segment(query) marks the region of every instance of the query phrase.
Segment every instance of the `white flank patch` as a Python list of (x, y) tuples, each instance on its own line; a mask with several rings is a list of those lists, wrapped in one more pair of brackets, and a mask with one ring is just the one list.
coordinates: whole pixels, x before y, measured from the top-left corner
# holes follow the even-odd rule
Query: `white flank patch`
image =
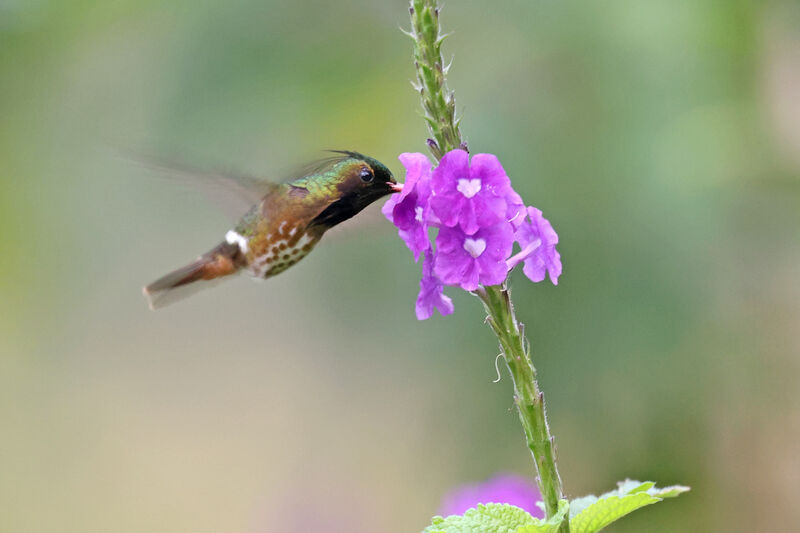
[(463, 248), (474, 258), (479, 257), (485, 250), (487, 245), (485, 239), (474, 239), (468, 238), (464, 240)]
[(226, 242), (230, 244), (237, 244), (242, 254), (248, 254), (248, 240), (243, 236), (239, 234), (235, 230), (231, 230), (226, 233), (225, 238)]
[(467, 198), (471, 198), (477, 194), (481, 189), (482, 185), (480, 179), (465, 179), (463, 178), (458, 180), (457, 189), (460, 192)]

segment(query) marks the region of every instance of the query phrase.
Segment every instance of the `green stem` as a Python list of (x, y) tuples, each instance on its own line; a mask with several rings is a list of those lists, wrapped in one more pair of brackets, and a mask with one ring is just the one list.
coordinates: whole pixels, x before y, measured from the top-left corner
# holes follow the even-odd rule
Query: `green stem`
[[(538, 473), (537, 481), (544, 501), (547, 519), (556, 514), (559, 500), (563, 498), (562, 486), (555, 459), (554, 444), (547, 422), (543, 395), (538, 388), (535, 369), (531, 361), (527, 341), (523, 332), (523, 326), (517, 321), (508, 290), (505, 286), (492, 286), (479, 289), (476, 293), (482, 300), (488, 314), (488, 322), (497, 336), (507, 365), (512, 376), (515, 393), (515, 402)], [(466, 147), (459, 130), (459, 122), (455, 117), (455, 96), (446, 86), (446, 70), (441, 53), (441, 45), (445, 37), (440, 30), (437, 0), (412, 0), (410, 9), (412, 28), (408, 34), (414, 41), (414, 54), (417, 79), (415, 86), (419, 93), (426, 120), (432, 139), (427, 144), (438, 161), (445, 152)], [(569, 520), (563, 520), (559, 533), (569, 533)]]
[[(547, 518), (556, 514), (559, 500), (563, 498), (561, 479), (557, 467), (553, 440), (547, 420), (543, 393), (539, 390), (536, 378), (536, 371), (530, 358), (528, 342), (523, 332), (525, 328), (516, 318), (508, 289), (503, 286), (489, 286), (475, 292), (482, 300), (488, 315), (488, 323), (499, 339), (502, 353), (512, 377), (515, 394), (514, 399), (525, 434), (528, 447), (535, 461), (538, 473), (538, 482), (545, 506)], [(562, 531), (569, 531), (565, 520), (566, 528), (562, 525)]]
[(444, 153), (463, 146), (458, 122), (455, 117), (455, 97), (453, 92), (447, 89), (445, 76), (448, 68), (444, 63), (441, 51), (441, 45), (446, 36), (441, 33), (439, 22), (439, 9), (435, 0), (412, 0), (410, 9), (412, 29), (408, 34), (415, 41), (414, 54), (417, 77), (415, 88), (420, 94), (422, 106), (425, 112), (424, 116), (434, 142), (428, 145), (436, 159), (440, 159)]

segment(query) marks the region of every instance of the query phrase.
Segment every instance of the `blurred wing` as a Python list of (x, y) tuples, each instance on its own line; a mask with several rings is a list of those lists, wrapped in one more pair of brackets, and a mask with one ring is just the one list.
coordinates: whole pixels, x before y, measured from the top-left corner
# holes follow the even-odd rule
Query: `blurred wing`
[(277, 184), (261, 179), (245, 175), (198, 168), (189, 165), (166, 160), (150, 156), (135, 155), (132, 160), (142, 167), (161, 175), (170, 177), (199, 189), (208, 197), (210, 201), (221, 208), (232, 220), (236, 221), (252, 207), (260, 202), (266, 194), (278, 186)]
[[(288, 179), (279, 181), (282, 183), (288, 182), (289, 183), (299, 182), (301, 183), (305, 180), (314, 176), (322, 174), (332, 169), (336, 164), (349, 157), (349, 155), (335, 155), (314, 160), (300, 167), (297, 167), (294, 172), (291, 172)], [(345, 154), (345, 152), (335, 152), (338, 153)]]
[(323, 173), (329, 170), (338, 163), (350, 157), (352, 153), (350, 152), (334, 150), (327, 150), (327, 152), (338, 155), (332, 155), (312, 161), (303, 168), (303, 172), (298, 175), (305, 176)]
[(199, 189), (208, 197), (211, 202), (221, 208), (233, 221), (237, 221), (255, 205), (259, 203), (267, 193), (284, 183), (291, 182), (301, 182), (306, 178), (326, 172), (342, 160), (352, 156), (352, 152), (330, 150), (334, 155), (314, 161), (291, 173), (289, 178), (274, 182), (241, 174), (206, 169), (154, 156), (135, 153), (126, 155), (128, 159), (142, 167), (161, 175), (170, 177)]

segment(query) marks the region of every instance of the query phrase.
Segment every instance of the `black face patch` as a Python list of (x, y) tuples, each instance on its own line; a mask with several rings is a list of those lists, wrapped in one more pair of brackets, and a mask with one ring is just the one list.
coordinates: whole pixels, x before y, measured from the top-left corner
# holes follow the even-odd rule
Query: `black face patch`
[(377, 165), (372, 167), (375, 174), (375, 181), (383, 183), (394, 183), (395, 181), (393, 176), (389, 170), (384, 166), (376, 161)]
[(313, 220), (312, 224), (324, 226), (330, 228), (352, 217), (360, 211), (351, 201), (352, 197), (348, 195), (334, 202), (329, 206)]
[(337, 198), (330, 204), (313, 220), (312, 224), (324, 226), (330, 228), (352, 217), (373, 202), (395, 191), (391, 186), (396, 183), (390, 171), (378, 161), (354, 152), (346, 152), (350, 159), (343, 161), (345, 169), (337, 187)]

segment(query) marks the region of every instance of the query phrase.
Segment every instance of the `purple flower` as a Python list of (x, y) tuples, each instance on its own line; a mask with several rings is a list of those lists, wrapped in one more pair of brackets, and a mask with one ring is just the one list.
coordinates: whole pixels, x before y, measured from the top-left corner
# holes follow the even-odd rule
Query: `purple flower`
[(431, 164), (427, 157), (420, 153), (403, 153), (398, 157), (406, 169), (406, 179), (402, 191), (391, 196), (382, 209), (383, 214), (398, 228), (399, 235), (413, 253), (415, 261), (419, 260), (420, 255), (430, 247), (427, 231), (430, 207), (429, 202), (431, 194)]
[(496, 503), (507, 503), (523, 509), (535, 517), (544, 519), (544, 513), (535, 503), (542, 500), (538, 488), (526, 478), (512, 474), (499, 474), (484, 482), (462, 486), (457, 488), (446, 495), (438, 512), (440, 516), (459, 515), (479, 504)]
[(507, 197), (513, 192), (509, 179), (496, 156), (489, 154), (475, 154), (470, 164), (468, 152), (461, 150), (453, 150), (443, 156), (432, 177), (433, 198), (430, 206), (443, 225), (449, 227), (460, 226), (464, 233), (472, 235), (480, 228), (494, 225), (504, 220), (509, 209)]
[(420, 282), (420, 291), (416, 303), (416, 315), (419, 320), (425, 320), (432, 316), (434, 309), (438, 309), (441, 315), (448, 315), (453, 313), (453, 304), (451, 299), (443, 294), (443, 284), (436, 276), (433, 271), (434, 256), (430, 247), (425, 253), (423, 264), (422, 278)]
[(528, 219), (517, 230), (515, 236), (521, 247), (522, 251), (509, 260), (507, 265), (510, 270), (520, 261), (524, 261), (523, 272), (531, 281), (538, 282), (543, 281), (547, 272), (552, 283), (557, 286), (558, 278), (562, 272), (562, 266), (560, 256), (555, 247), (558, 242), (558, 236), (549, 221), (542, 216), (542, 212), (534, 207), (527, 207)]
[[(433, 171), (429, 159), (421, 153), (403, 153), (398, 157), (406, 170), (406, 179), (402, 191), (391, 196), (381, 210), (398, 229), (398, 234), (412, 252), (416, 262), (424, 254), (423, 273), (416, 305), (416, 315), (421, 320), (429, 318), (436, 309), (444, 316), (453, 312), (453, 303), (442, 291), (444, 285), (458, 286), (470, 292), (481, 286), (504, 284), (510, 270), (522, 261), (524, 274), (534, 282), (542, 281), (548, 275), (555, 285), (562, 270), (559, 253), (555, 249), (558, 237), (549, 222), (541, 216), (541, 211), (533, 207), (526, 207), (522, 199), (511, 186), (510, 181), (496, 156), (489, 154), (477, 154), (471, 158), (465, 150), (453, 150), (443, 156), (437, 168)], [(438, 229), (435, 251), (429, 239), (430, 228)], [(514, 241), (519, 243), (522, 250), (510, 258)]]
[(457, 228), (441, 227), (436, 240), (437, 250), (434, 269), (437, 276), (447, 285), (460, 285), (464, 290), (472, 291), (478, 288), (479, 284), (488, 285), (496, 285), (505, 281), (508, 271), (506, 261), (512, 250), (514, 237), (512, 226), (505, 221), (495, 225), (479, 229), (471, 236)]

